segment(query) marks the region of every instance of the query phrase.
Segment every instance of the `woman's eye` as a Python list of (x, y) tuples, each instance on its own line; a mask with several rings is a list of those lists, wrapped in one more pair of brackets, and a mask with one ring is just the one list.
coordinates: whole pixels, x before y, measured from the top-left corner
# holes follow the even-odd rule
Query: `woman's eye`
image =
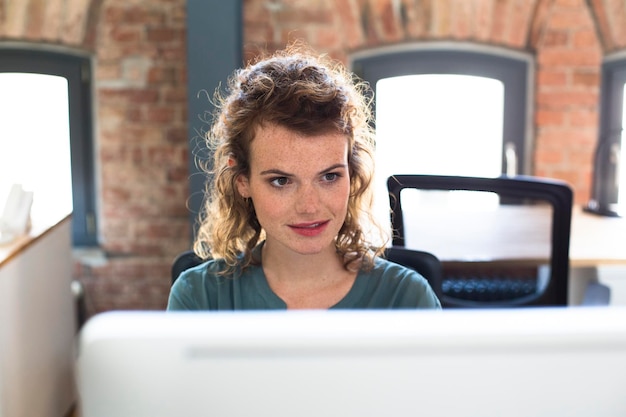
[(282, 187), (288, 184), (289, 183), (289, 179), (286, 177), (276, 177), (278, 178), (273, 178), (270, 182), (270, 184), (276, 187)]
[(339, 174), (335, 173), (326, 173), (325, 175), (324, 173), (323, 179), (324, 181), (329, 182), (335, 181), (339, 176)]

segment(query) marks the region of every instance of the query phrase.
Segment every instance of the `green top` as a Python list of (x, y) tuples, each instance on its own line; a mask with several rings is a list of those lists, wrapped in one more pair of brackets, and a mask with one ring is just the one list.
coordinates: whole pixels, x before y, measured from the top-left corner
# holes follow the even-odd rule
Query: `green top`
[[(167, 310), (253, 310), (286, 309), (286, 303), (271, 290), (261, 265), (251, 265), (242, 272), (238, 268), (233, 275), (218, 275), (225, 265), (223, 260), (210, 260), (202, 264), (184, 271), (171, 287)], [(440, 302), (424, 277), (411, 269), (377, 257), (373, 269), (359, 272), (352, 287), (345, 297), (330, 308), (337, 309), (368, 309), (441, 308)]]

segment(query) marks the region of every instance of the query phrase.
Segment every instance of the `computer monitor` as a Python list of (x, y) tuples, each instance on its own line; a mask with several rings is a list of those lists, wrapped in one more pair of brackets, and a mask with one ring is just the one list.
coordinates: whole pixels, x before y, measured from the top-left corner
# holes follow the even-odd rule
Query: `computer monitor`
[(123, 312), (104, 313), (91, 319), (81, 332), (77, 368), (81, 417), (171, 417), (175, 416), (258, 417), (309, 417), (334, 416), (351, 417), (466, 416), (529, 417), (557, 416), (612, 417), (626, 415), (626, 309), (614, 307), (581, 308), (417, 311), (304, 311), (215, 313)]

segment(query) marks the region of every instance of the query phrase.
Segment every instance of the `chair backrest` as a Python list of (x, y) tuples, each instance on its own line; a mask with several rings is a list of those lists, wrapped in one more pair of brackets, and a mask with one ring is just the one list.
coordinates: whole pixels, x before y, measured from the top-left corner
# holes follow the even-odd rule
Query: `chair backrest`
[[(385, 256), (388, 260), (405, 266), (414, 270), (424, 277), (432, 288), (437, 296), (441, 297), (442, 271), (441, 264), (438, 258), (431, 253), (399, 247), (391, 247), (386, 249)], [(171, 279), (173, 284), (183, 271), (204, 262), (191, 249), (178, 255), (173, 262), (171, 270)]]
[(171, 270), (171, 279), (172, 285), (183, 271), (184, 271), (203, 262), (203, 260), (191, 250), (189, 250), (181, 253), (176, 257), (172, 265)]
[[(444, 307), (487, 307), (554, 306), (567, 305), (569, 265), (569, 246), (573, 192), (565, 182), (538, 177), (522, 176), (489, 178), (429, 175), (396, 175), (389, 178), (387, 183), (391, 208), (391, 222), (394, 233), (392, 245), (431, 252), (442, 261), (443, 277), (441, 302)], [(418, 190), (412, 195), (402, 196), (407, 189)], [(480, 200), (468, 196), (477, 193), (483, 194)], [(463, 231), (470, 231), (468, 239), (463, 241)], [(414, 199), (408, 202), (404, 201), (410, 196)]]
[(402, 247), (393, 246), (386, 249), (385, 255), (388, 260), (399, 264), (414, 270), (424, 277), (434, 291), (437, 297), (441, 299), (442, 293), (442, 283), (443, 273), (440, 261), (436, 256), (428, 252), (410, 249)]

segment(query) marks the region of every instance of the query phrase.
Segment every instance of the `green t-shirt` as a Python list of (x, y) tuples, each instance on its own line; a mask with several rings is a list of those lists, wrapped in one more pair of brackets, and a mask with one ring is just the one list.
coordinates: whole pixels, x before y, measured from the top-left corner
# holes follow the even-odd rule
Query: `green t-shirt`
[[(202, 264), (184, 271), (171, 287), (167, 310), (254, 310), (287, 309), (284, 301), (273, 292), (268, 283), (260, 265), (251, 265), (242, 272), (239, 268), (233, 275), (218, 275), (224, 267), (224, 260), (210, 260)], [(424, 277), (413, 270), (378, 257), (372, 270), (359, 272), (351, 289), (332, 309), (362, 309), (441, 308), (440, 302)]]

